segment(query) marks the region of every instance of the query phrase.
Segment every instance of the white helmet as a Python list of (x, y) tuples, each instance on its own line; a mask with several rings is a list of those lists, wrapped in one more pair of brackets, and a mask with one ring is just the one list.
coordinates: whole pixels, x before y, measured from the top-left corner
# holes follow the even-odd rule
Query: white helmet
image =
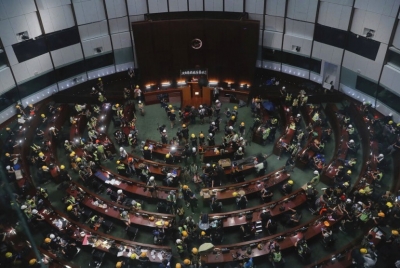
[(319, 173), (316, 169), (314, 172), (315, 175), (318, 175)]
[(216, 100), (215, 103), (219, 103), (219, 100)]
[(49, 237), (51, 239), (55, 239), (55, 235), (54, 234), (50, 234)]
[(182, 243), (182, 240), (181, 239), (177, 239), (176, 242), (176, 244), (178, 244)]
[(233, 126), (229, 126), (229, 129), (232, 130), (233, 130)]
[(301, 117), (301, 115), (299, 114), (297, 114), (297, 117)]
[(352, 139), (348, 142), (350, 143), (354, 143), (354, 140)]
[(351, 124), (347, 127), (352, 128), (353, 126)]
[(120, 147), (120, 151), (123, 151), (125, 149), (122, 147)]
[(21, 208), (23, 210), (27, 208), (27, 206), (26, 205), (22, 205)]
[(209, 133), (209, 136), (212, 137), (214, 135), (211, 133)]
[(7, 167), (6, 165), (6, 169), (9, 170), (12, 168), (8, 165)]
[(201, 106), (200, 104), (199, 108), (203, 108), (202, 104)]
[(32, 210), (32, 214), (37, 214), (38, 212), (38, 210), (34, 209)]
[(166, 130), (164, 128), (163, 133), (166, 133)]
[(172, 173), (167, 173), (167, 177), (171, 177), (172, 175)]
[(351, 203), (352, 201), (352, 200), (348, 198), (346, 201), (346, 203)]
[(149, 179), (149, 181), (154, 181), (155, 178), (153, 177), (155, 176), (151, 176)]
[(379, 154), (378, 157), (384, 157), (384, 155), (383, 154)]
[(240, 137), (239, 140), (243, 140), (243, 137)]
[(128, 136), (130, 139), (132, 136), (131, 132)]
[(211, 166), (208, 162), (206, 165), (206, 167), (210, 167)]
[(192, 152), (196, 152), (196, 147), (193, 147), (192, 150)]
[(215, 125), (215, 122), (210, 123), (213, 125)]
[(93, 86), (92, 88), (93, 92), (95, 89)]
[(122, 194), (123, 191), (120, 189), (118, 191), (117, 189), (117, 194)]
[(238, 150), (241, 151), (242, 151), (242, 147), (239, 147)]
[(141, 104), (141, 101), (137, 102), (140, 104)]
[(99, 97), (100, 96), (103, 94), (99, 93)]
[(68, 143), (70, 141), (66, 140), (65, 139), (65, 143)]

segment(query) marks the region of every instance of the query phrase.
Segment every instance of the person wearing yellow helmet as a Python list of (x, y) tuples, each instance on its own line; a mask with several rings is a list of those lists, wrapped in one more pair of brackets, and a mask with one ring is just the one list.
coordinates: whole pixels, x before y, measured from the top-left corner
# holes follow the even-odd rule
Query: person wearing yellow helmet
[(191, 147), (197, 147), (198, 145), (197, 138), (195, 134), (193, 133), (192, 132), (190, 139), (191, 143)]
[(291, 193), (293, 189), (294, 180), (293, 182), (293, 180), (289, 180), (288, 182), (284, 184), (281, 188), (281, 192), (283, 195), (287, 195)]
[(148, 146), (144, 146), (142, 154), (143, 154), (144, 159), (148, 160), (152, 160), (152, 151)]
[(191, 263), (191, 261), (189, 259), (185, 259), (184, 262), (185, 265), (190, 265)]
[(180, 263), (176, 263), (175, 268), (182, 268), (181, 264)]
[(37, 260), (34, 258), (30, 260), (29, 263), (30, 266), (35, 266), (33, 265), (37, 264)]

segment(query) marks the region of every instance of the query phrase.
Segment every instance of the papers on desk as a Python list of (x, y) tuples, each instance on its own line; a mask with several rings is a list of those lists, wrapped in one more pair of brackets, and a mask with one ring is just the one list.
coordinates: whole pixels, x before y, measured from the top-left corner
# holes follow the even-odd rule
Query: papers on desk
[(112, 185), (120, 185), (121, 183), (121, 181), (114, 179), (110, 180), (105, 181), (105, 183)]

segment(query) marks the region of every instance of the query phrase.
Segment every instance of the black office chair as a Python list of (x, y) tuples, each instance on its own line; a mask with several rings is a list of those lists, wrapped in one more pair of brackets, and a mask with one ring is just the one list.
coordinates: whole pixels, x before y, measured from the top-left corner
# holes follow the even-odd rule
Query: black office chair
[(110, 233), (113, 227), (113, 222), (112, 222), (108, 220), (103, 220), (101, 224), (102, 227), (105, 233)]
[(92, 259), (90, 263), (89, 262), (89, 266), (97, 268), (100, 268), (102, 264), (104, 256), (105, 256), (105, 253), (106, 252), (95, 249), (92, 252)]

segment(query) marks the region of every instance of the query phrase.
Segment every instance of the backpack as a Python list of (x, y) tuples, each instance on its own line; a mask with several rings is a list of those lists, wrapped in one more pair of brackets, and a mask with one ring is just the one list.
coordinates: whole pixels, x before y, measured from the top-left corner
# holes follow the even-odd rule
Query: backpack
[(370, 212), (362, 212), (361, 216), (358, 218), (363, 222), (367, 222), (369, 220), (370, 216)]

